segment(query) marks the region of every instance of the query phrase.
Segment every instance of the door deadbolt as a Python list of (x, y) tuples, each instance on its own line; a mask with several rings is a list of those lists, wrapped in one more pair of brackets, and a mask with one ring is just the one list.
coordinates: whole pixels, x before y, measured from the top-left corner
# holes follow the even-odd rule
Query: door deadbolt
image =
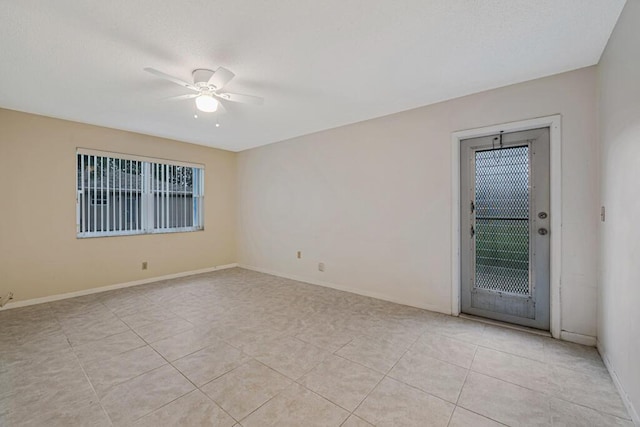
[(538, 215), (539, 218), (542, 219), (546, 219), (548, 215), (547, 214), (546, 212), (540, 212)]
[(538, 230), (538, 234), (540, 235), (544, 235), (548, 234), (548, 230), (545, 228), (539, 228)]

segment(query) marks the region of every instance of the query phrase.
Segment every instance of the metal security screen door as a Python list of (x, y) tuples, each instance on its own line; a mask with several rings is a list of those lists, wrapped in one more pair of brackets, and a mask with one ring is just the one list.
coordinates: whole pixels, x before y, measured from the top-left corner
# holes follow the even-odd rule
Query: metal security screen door
[(549, 226), (550, 222), (549, 201), (549, 128), (526, 131), (462, 140), (461, 148), (461, 312), (546, 330), (549, 330)]

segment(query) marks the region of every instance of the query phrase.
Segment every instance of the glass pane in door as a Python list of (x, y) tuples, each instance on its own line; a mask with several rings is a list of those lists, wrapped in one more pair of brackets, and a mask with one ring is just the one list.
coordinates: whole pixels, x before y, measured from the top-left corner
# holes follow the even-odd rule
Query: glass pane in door
[(530, 284), (529, 223), (529, 146), (519, 146), (494, 150), (476, 151), (475, 156), (475, 272), (474, 288), (525, 296), (531, 294)]

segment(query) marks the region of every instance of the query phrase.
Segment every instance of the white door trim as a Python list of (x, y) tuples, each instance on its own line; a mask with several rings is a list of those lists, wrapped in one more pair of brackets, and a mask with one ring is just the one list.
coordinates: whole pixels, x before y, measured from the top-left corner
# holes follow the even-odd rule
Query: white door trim
[(546, 127), (550, 127), (550, 230), (550, 332), (554, 338), (560, 338), (561, 326), (561, 306), (560, 301), (561, 291), (561, 236), (562, 232), (561, 189), (562, 184), (561, 175), (561, 114), (472, 129), (452, 132), (451, 156), (452, 162), (452, 207), (452, 233), (451, 268), (452, 286), (451, 290), (452, 302), (451, 313), (455, 316), (459, 315), (461, 310), (460, 301), (460, 142), (464, 139), (487, 136), (503, 131), (507, 133)]

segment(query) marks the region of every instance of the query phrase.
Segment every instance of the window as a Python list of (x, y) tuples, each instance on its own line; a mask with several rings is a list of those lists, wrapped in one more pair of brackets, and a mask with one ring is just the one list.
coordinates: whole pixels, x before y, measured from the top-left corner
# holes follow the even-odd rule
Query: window
[(77, 154), (77, 183), (76, 190), (77, 234), (78, 238), (123, 235), (175, 232), (203, 230), (203, 197), (204, 167), (200, 165), (175, 162), (125, 155), (78, 149)]
[(94, 192), (94, 194), (92, 194), (91, 203), (93, 205), (104, 205), (108, 203), (108, 199), (107, 194), (106, 192), (98, 191), (99, 192)]

